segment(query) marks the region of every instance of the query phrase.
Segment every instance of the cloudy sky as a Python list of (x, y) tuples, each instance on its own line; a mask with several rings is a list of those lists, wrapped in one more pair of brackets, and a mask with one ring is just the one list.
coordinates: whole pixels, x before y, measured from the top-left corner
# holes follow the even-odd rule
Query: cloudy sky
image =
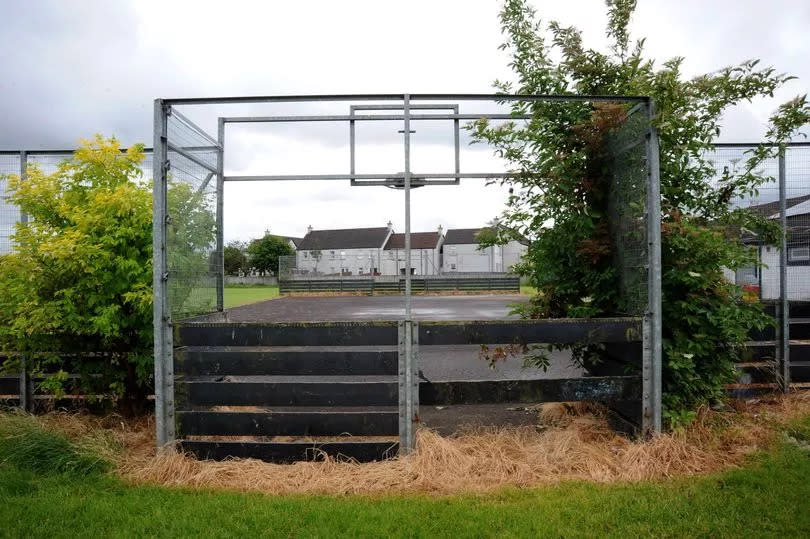
[[(502, 39), (497, 18), (498, 1), (466, 0), (391, 2), (381, 1), (174, 1), (4, 0), (0, 37), (0, 119), (0, 149), (73, 147), (77, 139), (97, 132), (116, 136), (126, 144), (140, 141), (152, 145), (152, 100), (157, 97), (342, 93), (489, 93), (494, 78), (508, 78), (507, 59), (497, 48)], [(775, 106), (810, 87), (810, 41), (805, 33), (810, 24), (810, 3), (805, 0), (713, 0), (640, 0), (633, 26), (636, 37), (646, 36), (648, 53), (659, 60), (685, 55), (685, 69), (690, 76), (753, 57), (797, 77), (773, 98), (743, 105), (727, 114), (722, 141), (758, 140)], [(302, 236), (308, 224), (320, 229), (383, 225), (390, 219), (400, 232), (403, 227), (402, 193), (386, 189), (310, 182), (305, 184), (239, 183), (225, 186), (226, 239), (248, 239), (268, 229), (279, 234)], [(234, 126), (227, 131), (226, 174), (348, 173), (348, 137), (346, 125), (309, 124), (297, 127)], [(500, 213), (503, 190), (471, 179), (456, 187), (429, 187), (414, 191), (413, 230), (478, 226)], [(402, 170), (401, 127), (386, 121), (358, 128), (358, 172), (397, 172)], [(540, 16), (582, 28), (587, 46), (604, 46), (605, 11), (601, 0), (535, 1)], [(413, 171), (448, 172), (452, 165), (451, 126), (438, 122), (415, 125)], [(347, 103), (332, 107), (189, 107), (183, 111), (213, 133), (217, 115), (295, 113), (309, 111), (347, 113)], [(471, 172), (496, 170), (500, 166), (484, 149), (464, 148), (461, 169)]]

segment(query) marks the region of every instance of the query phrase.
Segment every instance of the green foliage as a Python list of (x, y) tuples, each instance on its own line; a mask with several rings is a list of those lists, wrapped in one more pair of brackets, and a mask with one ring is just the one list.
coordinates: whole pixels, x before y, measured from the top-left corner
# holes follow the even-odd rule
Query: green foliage
[(248, 253), (250, 256), (250, 266), (261, 275), (270, 274), (277, 275), (279, 270), (279, 257), (294, 255), (295, 252), (286, 239), (267, 233), (262, 238), (253, 240), (248, 247)]
[(107, 471), (110, 467), (108, 462), (95, 451), (92, 446), (84, 446), (73, 442), (62, 434), (43, 428), (33, 417), (22, 414), (7, 413), (0, 415), (0, 465), (9, 465), (19, 469), (41, 474), (64, 474), (76, 476), (93, 475)]
[(246, 252), (247, 248), (240, 242), (232, 242), (224, 247), (224, 268), (225, 274), (237, 276), (242, 275), (246, 275), (250, 270), (248, 259)]
[[(732, 366), (749, 331), (769, 323), (759, 306), (742, 302), (740, 291), (722, 278), (722, 268), (734, 269), (754, 262), (741, 242), (740, 229), (755, 231), (766, 241), (774, 241), (781, 231), (762, 217), (733, 206), (732, 201), (756, 195), (759, 187), (772, 179), (757, 172), (762, 161), (773, 156), (810, 117), (810, 108), (804, 95), (782, 106), (772, 118), (768, 136), (774, 147), (764, 145), (751, 152), (741, 173), (727, 172), (714, 184), (715, 167), (704, 157), (718, 133), (723, 112), (730, 106), (761, 96), (769, 96), (791, 78), (749, 61), (687, 80), (681, 74), (682, 57), (658, 65), (644, 57), (644, 39), (631, 44), (628, 27), (636, 2), (632, 0), (608, 0), (608, 36), (611, 40), (609, 53), (584, 48), (580, 31), (553, 21), (545, 25), (525, 0), (505, 0), (500, 18), (516, 82), (495, 81), (496, 88), (504, 93), (535, 94), (642, 95), (653, 97), (658, 111), (653, 120), (659, 134), (663, 233), (664, 353), (665, 408), (670, 417), (684, 417), (684, 412), (721, 396), (723, 385), (733, 378)], [(577, 103), (514, 102), (512, 112), (533, 116), (527, 123), (507, 122), (498, 126), (484, 120), (468, 126), (476, 140), (486, 142), (520, 174), (506, 181), (512, 189), (502, 221), (505, 227), (533, 240), (520, 270), (539, 292), (522, 314), (534, 317), (587, 317), (634, 313), (623, 289), (615, 255), (622, 236), (612, 215), (611, 183), (616, 163), (609, 144), (627, 122), (629, 105)], [(584, 361), (601, 352), (591, 347), (575, 347), (576, 359)]]
[[(83, 374), (78, 390), (87, 393), (142, 396), (152, 370), (152, 271), (151, 196), (149, 186), (140, 180), (143, 146), (135, 145), (122, 154), (118, 141), (97, 136), (93, 141), (83, 141), (73, 157), (61, 163), (53, 174), (47, 174), (35, 165), (29, 166), (25, 180), (13, 176), (9, 178), (9, 200), (30, 217), (28, 223), (18, 223), (14, 237), (16, 251), (4, 257), (0, 266), (0, 345), (12, 358), (7, 367), (12, 368), (18, 354), (25, 352), (30, 370), (56, 372), (44, 385), (57, 393), (64, 391), (67, 371)], [(71, 361), (71, 356), (82, 356), (81, 360)]]
[(168, 210), (171, 220), (167, 232), (168, 267), (172, 277), (169, 281), (168, 292), (172, 315), (178, 317), (199, 314), (212, 311), (215, 295), (214, 289), (215, 263), (216, 221), (215, 206), (212, 193), (197, 190), (191, 182), (177, 181), (169, 175), (167, 194)]
[[(33, 374), (48, 374), (40, 388), (57, 395), (68, 391), (98, 396), (125, 397), (132, 406), (142, 406), (149, 391), (153, 369), (152, 312), (152, 187), (142, 179), (143, 146), (138, 144), (123, 153), (117, 140), (99, 137), (83, 142), (73, 156), (60, 164), (54, 174), (47, 174), (34, 164), (28, 167), (26, 178), (9, 177), (9, 200), (30, 217), (28, 223), (18, 223), (14, 235), (15, 251), (3, 258), (0, 267), (0, 345), (10, 358), (3, 367), (12, 372), (20, 367), (19, 357), (25, 353), (27, 369)], [(191, 184), (170, 180), (167, 196), (172, 218), (168, 232), (169, 268), (194, 276), (212, 274), (212, 246), (215, 239), (215, 216), (205, 194), (196, 192)], [(200, 305), (190, 305), (193, 292), (200, 289), (199, 280), (176, 278), (170, 282), (169, 300), (174, 312), (197, 309)], [(68, 379), (67, 372), (81, 375), (78, 379)], [(211, 292), (203, 298), (210, 303)]]

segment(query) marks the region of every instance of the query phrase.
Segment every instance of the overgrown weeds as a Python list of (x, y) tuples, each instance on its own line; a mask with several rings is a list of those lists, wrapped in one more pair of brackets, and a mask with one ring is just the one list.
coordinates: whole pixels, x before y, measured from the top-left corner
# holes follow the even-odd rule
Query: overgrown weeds
[(103, 441), (103, 433), (99, 431), (92, 432), (77, 441), (72, 440), (64, 433), (47, 427), (34, 417), (20, 413), (10, 413), (0, 416), (0, 465), (7, 465), (40, 474), (90, 475), (105, 472), (111, 468), (111, 462), (107, 457), (109, 453)]
[(111, 462), (118, 475), (131, 482), (176, 487), (254, 491), (275, 495), (297, 494), (374, 495), (417, 493), (447, 495), (468, 492), (488, 492), (509, 486), (525, 488), (575, 479), (600, 483), (645, 481), (706, 474), (742, 466), (747, 456), (766, 449), (786, 439), (802, 446), (810, 437), (810, 423), (796, 419), (810, 417), (810, 394), (776, 395), (745, 402), (736, 402), (724, 412), (702, 409), (691, 426), (647, 440), (632, 440), (610, 430), (603, 408), (578, 402), (539, 406), (536, 426), (467, 429), (446, 438), (425, 427), (418, 432), (416, 450), (407, 457), (366, 464), (326, 457), (322, 461), (280, 465), (248, 459), (235, 459), (221, 462), (197, 460), (190, 456), (172, 452), (155, 453), (152, 420), (144, 419), (134, 422), (113, 415), (102, 418), (72, 414), (50, 414), (36, 418), (18, 414), (0, 415), (0, 462), (39, 472), (93, 473), (109, 469)]

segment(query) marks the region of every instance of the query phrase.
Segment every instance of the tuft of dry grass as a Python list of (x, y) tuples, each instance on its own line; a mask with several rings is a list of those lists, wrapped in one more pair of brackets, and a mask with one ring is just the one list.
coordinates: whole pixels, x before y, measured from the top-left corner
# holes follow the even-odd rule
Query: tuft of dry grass
[(610, 430), (605, 413), (598, 405), (573, 403), (538, 406), (537, 426), (469, 429), (447, 438), (425, 428), (418, 431), (415, 450), (411, 455), (387, 461), (361, 464), (326, 457), (321, 461), (279, 465), (246, 458), (219, 462), (203, 461), (172, 451), (155, 452), (151, 419), (129, 424), (115, 419), (91, 420), (61, 415), (41, 419), (77, 437), (101, 428), (124, 449), (117, 454), (117, 472), (128, 481), (191, 488), (216, 488), (277, 494), (378, 495), (396, 493), (423, 493), (436, 495), (487, 491), (507, 486), (528, 487), (575, 479), (600, 482), (637, 481), (709, 473), (740, 465), (747, 454), (768, 447), (791, 420), (810, 413), (810, 393), (799, 393), (786, 396), (776, 395), (734, 404), (730, 410), (719, 412), (704, 409), (691, 427), (645, 440), (631, 440)]
[(324, 461), (279, 465), (254, 460), (198, 461), (191, 457), (171, 452), (149, 455), (144, 452), (125, 454), (120, 463), (119, 472), (128, 480), (172, 486), (260, 491), (270, 494), (360, 494), (419, 493), (444, 494), (487, 491), (505, 486), (526, 487), (574, 479), (602, 482), (617, 481), (636, 481), (707, 473), (739, 465), (746, 455), (771, 444), (780, 428), (796, 416), (810, 413), (810, 395), (798, 394), (785, 397), (776, 396), (747, 403), (737, 403), (733, 412), (702, 411), (698, 420), (687, 429), (646, 440), (632, 440), (614, 433), (608, 426), (605, 414), (598, 406), (578, 403), (540, 406), (538, 426), (471, 429), (451, 437), (443, 437), (428, 429), (418, 431), (415, 451), (409, 456), (388, 461), (362, 464), (324, 457)]

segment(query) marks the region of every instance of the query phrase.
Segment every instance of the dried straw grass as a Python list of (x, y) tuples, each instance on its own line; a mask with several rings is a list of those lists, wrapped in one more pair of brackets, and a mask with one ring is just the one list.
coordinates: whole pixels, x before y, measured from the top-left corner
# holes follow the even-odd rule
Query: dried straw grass
[(428, 429), (418, 431), (416, 450), (409, 456), (388, 461), (363, 464), (326, 458), (322, 461), (279, 465), (254, 460), (200, 461), (186, 455), (170, 452), (154, 453), (151, 424), (144, 422), (111, 429), (125, 449), (118, 458), (118, 473), (132, 482), (195, 488), (217, 488), (278, 494), (378, 495), (396, 493), (423, 493), (439, 495), (463, 492), (482, 492), (506, 486), (527, 487), (574, 479), (601, 482), (646, 480), (708, 473), (740, 465), (747, 454), (769, 446), (787, 423), (797, 416), (810, 414), (810, 393), (768, 397), (747, 403), (736, 402), (731, 410), (722, 412), (703, 410), (697, 421), (687, 429), (658, 436), (646, 441), (628, 439), (611, 431), (603, 411), (595, 405), (570, 404), (540, 406), (538, 426), (472, 429), (450, 437), (443, 437)]

